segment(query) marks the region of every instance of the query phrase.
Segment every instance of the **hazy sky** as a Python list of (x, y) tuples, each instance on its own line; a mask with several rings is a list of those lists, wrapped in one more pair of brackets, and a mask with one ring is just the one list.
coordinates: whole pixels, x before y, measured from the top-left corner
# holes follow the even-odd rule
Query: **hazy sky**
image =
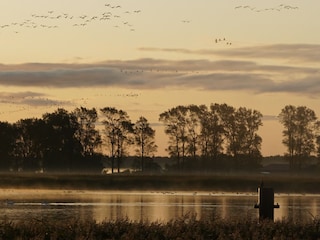
[(163, 155), (167, 140), (158, 121), (159, 114), (177, 105), (223, 103), (236, 107), (245, 107), (258, 110), (264, 115), (263, 126), (259, 132), (263, 139), (262, 150), (263, 155), (283, 154), (285, 150), (282, 144), (282, 128), (276, 117), (285, 105), (307, 106), (315, 111), (319, 118), (320, 66), (320, 23), (319, 18), (320, 0), (301, 1), (289, 0), (280, 1), (204, 0), (163, 0), (159, 1), (141, 0), (76, 0), (39, 0), (25, 1), (0, 1), (0, 120), (12, 122), (22, 118), (39, 117), (44, 113), (54, 111), (60, 106), (70, 110), (80, 106), (101, 108), (111, 106), (127, 111), (134, 123), (140, 115), (145, 116), (157, 131), (159, 151)]

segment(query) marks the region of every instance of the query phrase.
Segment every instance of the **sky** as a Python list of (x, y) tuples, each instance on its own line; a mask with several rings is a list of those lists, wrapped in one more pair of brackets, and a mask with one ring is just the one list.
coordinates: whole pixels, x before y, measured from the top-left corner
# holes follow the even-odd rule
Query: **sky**
[(285, 105), (306, 106), (314, 110), (319, 118), (320, 68), (320, 23), (318, 15), (320, 1), (316, 0), (253, 1), (249, 0), (176, 0), (172, 1), (128, 0), (35, 0), (29, 1), (12, 0), (0, 2), (0, 121), (14, 122), (22, 118), (41, 117), (43, 113), (55, 111), (59, 106), (71, 111), (80, 106), (91, 108), (115, 107), (126, 111), (134, 123), (140, 116), (146, 117), (156, 131), (156, 142), (159, 147), (157, 155), (166, 155), (165, 149), (168, 140), (159, 121), (159, 114), (177, 105), (225, 103), (236, 108), (243, 107), (260, 111), (263, 115), (263, 125), (258, 132), (262, 138), (262, 152), (264, 156), (283, 154), (285, 149), (282, 143), (282, 127), (277, 117)]

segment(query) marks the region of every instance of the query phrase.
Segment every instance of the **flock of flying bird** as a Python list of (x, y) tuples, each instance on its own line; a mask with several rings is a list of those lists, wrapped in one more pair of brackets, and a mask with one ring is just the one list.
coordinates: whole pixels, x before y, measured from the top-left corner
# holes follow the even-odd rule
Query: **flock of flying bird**
[(0, 25), (0, 29), (13, 29), (13, 33), (19, 33), (23, 28), (30, 29), (36, 29), (38, 28), (49, 29), (60, 28), (61, 24), (66, 22), (70, 25), (74, 27), (85, 27), (94, 22), (113, 22), (115, 28), (119, 28), (123, 26), (127, 28), (131, 31), (135, 31), (134, 26), (127, 20), (129, 15), (134, 14), (140, 14), (142, 10), (136, 10), (130, 11), (125, 9), (123, 10), (121, 5), (111, 5), (109, 2), (104, 5), (104, 12), (99, 14), (93, 15), (86, 14), (78, 15), (73, 15), (73, 14), (57, 12), (53, 10), (50, 10), (43, 14), (31, 14), (30, 18), (20, 22), (14, 22), (7, 24)]
[[(105, 3), (101, 8), (101, 13), (93, 15), (86, 14), (78, 15), (50, 10), (42, 14), (31, 14), (29, 18), (19, 22), (14, 22), (7, 24), (0, 25), (0, 31), (11, 30), (15, 33), (18, 33), (24, 29), (53, 29), (61, 27), (62, 25), (66, 23), (70, 26), (75, 27), (86, 27), (95, 22), (110, 22), (114, 28), (124, 27), (130, 31), (135, 31), (134, 25), (129, 22), (130, 16), (141, 14), (142, 10), (129, 10), (120, 5), (113, 5), (110, 3)], [(261, 9), (247, 5), (240, 5), (233, 8), (236, 10), (250, 10), (256, 12), (271, 11), (294, 10), (300, 9), (298, 7), (282, 4), (275, 7)], [(124, 74), (140, 74), (149, 70), (119, 69)], [(223, 37), (224, 38), (214, 38), (213, 41), (216, 44), (222, 44), (231, 46), (232, 42)], [(59, 101), (52, 103), (49, 99), (44, 105), (47, 109), (48, 105), (54, 107), (60, 105)], [(179, 72), (176, 70), (169, 70), (149, 69), (150, 72)], [(10, 104), (17, 105), (15, 99), (8, 103), (8, 100), (0, 99), (0, 104)], [(141, 94), (132, 93), (124, 94), (118, 95), (124, 97), (137, 97)], [(81, 102), (82, 104), (86, 104), (88, 99), (79, 99), (72, 102)], [(16, 110), (12, 110), (12, 113), (18, 111), (26, 111), (25, 106)], [(189, 24), (191, 20), (185, 19), (180, 22), (184, 24)], [(4, 112), (0, 112), (0, 114), (4, 114)]]
[(221, 43), (226, 43), (226, 45), (232, 45), (232, 43), (231, 42), (226, 40), (226, 38), (217, 38), (214, 40), (216, 44)]
[[(141, 10), (137, 10), (131, 11), (125, 9), (120, 5), (113, 5), (110, 3), (105, 3), (103, 7), (107, 10), (102, 13), (95, 15), (88, 15), (84, 14), (78, 16), (67, 13), (56, 12), (52, 10), (47, 11), (45, 14), (31, 14), (31, 18), (25, 20), (21, 22), (14, 22), (7, 24), (0, 25), (0, 29), (13, 29), (13, 33), (19, 33), (22, 28), (27, 28), (31, 29), (42, 28), (49, 29), (60, 28), (62, 21), (66, 22), (66, 21), (74, 27), (86, 27), (91, 23), (99, 21), (102, 22), (115, 20), (119, 19), (121, 21), (116, 21), (113, 26), (116, 28), (119, 28), (125, 26), (131, 31), (135, 31), (134, 26), (127, 20), (127, 16), (131, 14), (137, 14), (141, 13)], [(240, 5), (235, 7), (236, 10), (242, 9), (246, 9), (257, 12), (270, 11), (295, 10), (299, 9), (299, 7), (281, 4), (275, 7), (261, 9), (248, 5)], [(192, 21), (184, 19), (180, 22), (187, 24)], [(227, 41), (227, 45), (231, 45), (231, 43)], [(42, 20), (39, 24), (38, 20)]]
[(270, 8), (266, 8), (260, 9), (252, 6), (246, 5), (240, 5), (235, 7), (236, 10), (241, 9), (246, 9), (257, 12), (271, 11), (275, 11), (290, 10), (296, 10), (300, 8), (298, 7), (289, 5), (281, 4), (275, 7)]

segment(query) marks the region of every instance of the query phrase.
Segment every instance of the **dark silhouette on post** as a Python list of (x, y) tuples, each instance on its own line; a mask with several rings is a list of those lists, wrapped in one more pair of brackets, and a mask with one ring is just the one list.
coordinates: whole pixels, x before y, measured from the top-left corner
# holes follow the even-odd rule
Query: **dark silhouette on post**
[(265, 188), (263, 182), (261, 182), (260, 187), (257, 189), (258, 193), (258, 198), (259, 202), (253, 207), (258, 208), (259, 208), (259, 219), (261, 220), (265, 219), (274, 220), (274, 208), (278, 208), (280, 207), (278, 203), (276, 204), (274, 204), (274, 192), (273, 188)]

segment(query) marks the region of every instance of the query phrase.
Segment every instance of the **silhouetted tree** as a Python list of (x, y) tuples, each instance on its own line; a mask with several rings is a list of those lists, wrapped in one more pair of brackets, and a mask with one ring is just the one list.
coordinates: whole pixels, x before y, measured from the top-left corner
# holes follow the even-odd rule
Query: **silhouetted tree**
[(55, 168), (71, 170), (74, 166), (74, 160), (80, 157), (81, 149), (81, 144), (77, 136), (79, 129), (79, 124), (76, 117), (73, 113), (70, 113), (64, 109), (60, 108), (53, 113), (48, 113), (44, 114), (43, 118), (45, 122), (48, 126), (48, 131), (47, 133), (49, 137), (48, 142), (48, 151), (50, 159), (49, 158), (51, 167)]
[(85, 157), (93, 156), (95, 149), (101, 145), (102, 141), (101, 142), (101, 137), (98, 130), (96, 130), (95, 125), (98, 119), (98, 115), (96, 110), (95, 108), (89, 109), (82, 107), (74, 109), (74, 115), (75, 115), (79, 124), (79, 128), (77, 134), (78, 137), (81, 143), (82, 149), (82, 155)]
[(18, 121), (15, 125), (16, 129), (16, 133), (15, 155), (18, 160), (19, 158), (19, 168), (43, 169), (43, 161), (45, 153), (47, 146), (48, 138), (46, 124), (42, 119), (31, 118), (29, 119), (22, 119)]
[(125, 151), (126, 144), (132, 144), (133, 142), (131, 136), (133, 132), (133, 125), (128, 115), (125, 111), (117, 109), (113, 107), (106, 107), (101, 109), (100, 110), (104, 118), (103, 123), (105, 130), (105, 135), (107, 140), (107, 144), (111, 147), (111, 162), (112, 174), (114, 171), (114, 167), (115, 159), (117, 159), (117, 167), (119, 173), (120, 171), (120, 167), (121, 161)]
[(315, 133), (316, 131), (316, 138), (315, 136), (316, 140), (315, 140), (316, 142), (316, 156), (318, 160), (318, 165), (320, 165), (320, 121), (317, 121), (315, 124), (316, 128)]
[[(184, 162), (186, 153), (187, 133), (187, 122), (186, 117), (187, 107), (183, 106), (179, 106), (172, 108), (167, 111), (160, 114), (159, 120), (165, 124), (165, 132), (169, 137), (169, 145), (167, 149), (170, 156), (177, 159), (177, 163), (179, 168), (183, 167)], [(181, 157), (182, 159), (182, 167), (180, 164)]]
[(241, 141), (241, 131), (243, 127), (239, 123), (240, 120), (237, 117), (235, 108), (226, 104), (222, 104), (224, 105), (220, 105), (219, 109), (223, 126), (225, 139), (226, 139), (226, 153), (232, 155), (235, 161), (236, 167), (239, 167), (238, 155), (240, 154), (241, 146), (240, 147)]
[(201, 114), (202, 111), (204, 106), (190, 105), (188, 105), (186, 110), (185, 117), (187, 132), (187, 154), (193, 158), (195, 160), (198, 154), (199, 148), (199, 146), (198, 148), (201, 131), (201, 126), (200, 122)]
[(0, 168), (3, 170), (8, 170), (12, 164), (13, 159), (14, 155), (14, 148), (16, 144), (16, 130), (13, 124), (11, 124), (7, 122), (0, 122)]
[(246, 166), (250, 167), (252, 164), (252, 167), (259, 167), (262, 156), (261, 153), (261, 147), (262, 139), (257, 133), (261, 125), (262, 127), (262, 115), (259, 111), (245, 108), (241, 107), (237, 110), (236, 114), (238, 121), (240, 133), (238, 135), (240, 136), (239, 140), (240, 150), (240, 154), (244, 157), (244, 161), (247, 160)]
[(243, 107), (236, 109), (233, 107), (224, 104), (219, 107), (223, 127), (223, 131), (226, 141), (226, 153), (232, 156), (235, 162), (235, 167), (238, 168), (242, 165), (248, 166), (253, 165), (257, 166), (261, 158), (261, 151), (260, 153), (262, 139), (257, 133), (258, 129), (262, 124), (261, 117), (262, 119), (262, 114), (255, 110), (247, 109)]
[(144, 157), (151, 157), (151, 155), (157, 151), (157, 145), (156, 145), (154, 140), (155, 134), (155, 130), (151, 128), (151, 127), (146, 118), (141, 116), (137, 121), (134, 126), (134, 131), (135, 143), (137, 147), (136, 152), (140, 158), (141, 159), (140, 163), (140, 167), (143, 172), (144, 170), (145, 165), (144, 161)]
[(316, 138), (315, 131), (319, 126), (317, 123), (317, 119), (316, 115), (314, 111), (304, 106), (300, 106), (296, 107), (291, 105), (286, 105), (281, 111), (279, 115), (279, 121), (284, 125), (283, 136), (284, 138), (282, 142), (287, 148), (287, 154), (286, 154), (289, 159), (289, 164), (292, 169), (300, 169), (302, 166), (303, 160), (307, 160), (310, 156), (315, 150), (315, 144)]
[(207, 160), (212, 159), (216, 162), (218, 160), (218, 156), (223, 153), (224, 132), (224, 128), (222, 120), (222, 113), (221, 113), (223, 105), (217, 104), (210, 104), (210, 112), (205, 106), (201, 112), (200, 123), (201, 121), (201, 140), (202, 156)]

